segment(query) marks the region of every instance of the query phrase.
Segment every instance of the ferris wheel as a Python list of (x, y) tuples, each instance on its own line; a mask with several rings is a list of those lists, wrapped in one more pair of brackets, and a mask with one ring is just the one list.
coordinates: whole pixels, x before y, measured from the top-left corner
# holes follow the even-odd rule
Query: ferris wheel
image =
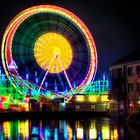
[(60, 7), (51, 5), (42, 5), (29, 8), (20, 13), (11, 21), (6, 30), (3, 37), (1, 54), (2, 52), (2, 63), (6, 74), (12, 81), (15, 88), (16, 85), (15, 77), (19, 77), (22, 80), (27, 80), (33, 84), (37, 85), (39, 91), (43, 89), (54, 91), (58, 91), (62, 92), (66, 90), (71, 90), (74, 94), (74, 88), (78, 88), (82, 86), (87, 84), (94, 79), (97, 67), (97, 54), (95, 44), (92, 36), (85, 24), (75, 15), (69, 11)]

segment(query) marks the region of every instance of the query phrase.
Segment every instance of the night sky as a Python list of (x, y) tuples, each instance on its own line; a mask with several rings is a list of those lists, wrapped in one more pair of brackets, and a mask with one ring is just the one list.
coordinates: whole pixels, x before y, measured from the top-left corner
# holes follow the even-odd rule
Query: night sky
[(6, 27), (12, 19), (13, 18), (19, 13), (23, 10), (32, 6), (43, 4), (51, 4), (55, 5), (60, 6), (72, 12), (80, 18), (87, 26), (91, 32), (95, 41), (96, 46), (98, 55), (98, 66), (97, 73), (95, 79), (101, 79), (103, 73), (107, 74), (108, 77), (109, 73), (109, 66), (117, 60), (139, 48), (140, 48), (139, 42), (140, 40), (140, 13), (139, 4), (135, 2), (131, 3), (127, 1), (120, 0), (112, 0), (108, 1), (108, 0), (104, 1), (100, 0), (5, 0), (0, 2), (0, 43), (1, 45), (2, 37), (3, 35), (6, 28)]

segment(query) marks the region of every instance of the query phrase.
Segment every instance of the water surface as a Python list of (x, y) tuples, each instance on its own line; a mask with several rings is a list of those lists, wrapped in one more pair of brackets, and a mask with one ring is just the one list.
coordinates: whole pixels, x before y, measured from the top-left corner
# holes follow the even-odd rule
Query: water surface
[(94, 119), (84, 120), (44, 120), (46, 119), (40, 120), (22, 120), (6, 121), (0, 122), (0, 140), (132, 140), (139, 140), (140, 138), (139, 129), (133, 126), (129, 126), (129, 125), (114, 119), (104, 118), (92, 118)]

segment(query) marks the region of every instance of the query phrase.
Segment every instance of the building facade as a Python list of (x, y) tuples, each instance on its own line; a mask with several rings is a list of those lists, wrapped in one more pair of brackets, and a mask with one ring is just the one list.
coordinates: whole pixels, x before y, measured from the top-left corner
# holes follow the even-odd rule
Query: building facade
[(112, 91), (111, 98), (118, 101), (119, 105), (120, 105), (119, 108), (123, 107), (127, 114), (130, 114), (138, 112), (140, 109), (140, 56), (140, 52), (139, 51), (129, 55), (115, 63), (110, 66), (111, 73), (112, 87)]

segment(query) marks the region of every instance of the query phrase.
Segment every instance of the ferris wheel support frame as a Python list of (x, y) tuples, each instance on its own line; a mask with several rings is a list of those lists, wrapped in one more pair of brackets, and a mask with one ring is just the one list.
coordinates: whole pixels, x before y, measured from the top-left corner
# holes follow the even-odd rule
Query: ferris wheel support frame
[(46, 77), (48, 74), (54, 60), (55, 59), (57, 59), (60, 66), (62, 70), (63, 71), (67, 81), (72, 92), (74, 95), (74, 91), (71, 84), (67, 74), (64, 68), (63, 67), (63, 66), (60, 60), (58, 55), (56, 54), (55, 54), (51, 61), (49, 66), (45, 74), (41, 83), (38, 90), (39, 93), (44, 82)]
[(67, 74), (64, 68), (63, 67), (63, 66), (57, 54), (56, 57), (61, 67), (61, 68), (64, 72), (64, 74), (67, 80), (71, 90), (74, 95), (74, 91), (71, 84)]
[(46, 72), (44, 77), (38, 90), (39, 93), (40, 91), (40, 90), (44, 82), (46, 77), (48, 74), (52, 64), (54, 60), (55, 56), (54, 56), (51, 61), (49, 66)]

